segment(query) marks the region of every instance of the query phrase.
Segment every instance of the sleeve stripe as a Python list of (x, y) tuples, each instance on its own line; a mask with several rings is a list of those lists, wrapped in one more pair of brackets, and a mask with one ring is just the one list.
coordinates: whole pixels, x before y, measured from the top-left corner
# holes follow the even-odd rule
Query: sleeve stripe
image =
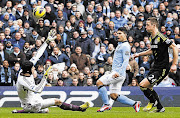
[(42, 88), (44, 83), (45, 83), (45, 79), (42, 79), (40, 83), (36, 88), (35, 90), (37, 91)]
[(23, 79), (30, 87), (31, 85), (31, 84), (23, 75)]
[(162, 39), (164, 41), (168, 38), (163, 35), (164, 34), (159, 33), (159, 35)]

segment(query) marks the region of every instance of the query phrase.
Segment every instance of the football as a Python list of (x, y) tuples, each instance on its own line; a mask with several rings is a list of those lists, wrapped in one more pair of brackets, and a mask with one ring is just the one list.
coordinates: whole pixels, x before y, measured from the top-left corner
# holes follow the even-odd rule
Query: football
[(46, 11), (44, 7), (40, 6), (36, 6), (33, 10), (33, 14), (36, 18), (40, 19), (38, 18), (42, 18), (45, 17), (46, 13)]

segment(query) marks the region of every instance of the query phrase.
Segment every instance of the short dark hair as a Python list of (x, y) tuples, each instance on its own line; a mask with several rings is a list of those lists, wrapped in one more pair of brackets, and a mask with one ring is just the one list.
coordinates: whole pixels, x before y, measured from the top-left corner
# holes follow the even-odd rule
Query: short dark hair
[(23, 74), (27, 73), (32, 74), (31, 68), (33, 67), (33, 63), (31, 61), (27, 60), (25, 60), (24, 62), (23, 60), (22, 67), (22, 72)]
[(155, 24), (157, 28), (159, 27), (159, 23), (156, 17), (151, 17), (146, 20), (149, 21), (150, 21), (152, 25)]
[(121, 31), (125, 33), (126, 35), (127, 33), (127, 29), (125, 27), (121, 27), (117, 29), (119, 30), (117, 31)]

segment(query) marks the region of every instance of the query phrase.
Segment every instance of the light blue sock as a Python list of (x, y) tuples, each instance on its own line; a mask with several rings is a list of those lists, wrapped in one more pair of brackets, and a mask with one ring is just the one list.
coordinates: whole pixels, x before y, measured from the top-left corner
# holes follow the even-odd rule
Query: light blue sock
[(135, 103), (135, 101), (123, 95), (119, 95), (121, 96), (118, 96), (117, 101), (122, 103), (125, 104), (133, 106)]
[(102, 86), (104, 87), (102, 87), (98, 90), (99, 92), (100, 97), (101, 96), (103, 103), (104, 104), (109, 104), (109, 99), (107, 94), (107, 90), (106, 87)]

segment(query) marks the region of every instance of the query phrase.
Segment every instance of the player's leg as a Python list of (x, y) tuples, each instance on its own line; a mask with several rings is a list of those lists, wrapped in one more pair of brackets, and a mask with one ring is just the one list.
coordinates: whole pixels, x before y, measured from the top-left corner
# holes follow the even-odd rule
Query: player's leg
[(53, 98), (54, 99), (44, 99), (42, 104), (42, 108), (41, 106), (42, 110), (43, 108), (47, 108), (51, 106), (57, 106), (62, 109), (65, 110), (80, 111), (84, 111), (89, 107), (89, 103), (87, 102), (83, 104), (80, 106), (75, 105), (71, 104), (68, 104), (64, 102), (61, 102), (61, 100)]
[(142, 80), (139, 85), (141, 90), (144, 94), (150, 101), (148, 104), (149, 105), (146, 105), (143, 109), (143, 111), (150, 111), (153, 107), (154, 106), (157, 104), (156, 100), (151, 90), (152, 88), (152, 87), (148, 79), (146, 78)]
[(135, 101), (123, 95), (121, 95), (119, 94), (121, 90), (122, 85), (125, 79), (124, 77), (119, 77), (118, 80), (120, 80), (116, 83), (110, 84), (109, 88), (110, 90), (110, 95), (112, 99), (121, 103), (126, 104), (132, 106), (133, 106), (133, 107), (137, 113), (138, 112), (140, 111), (140, 107), (141, 103), (140, 101)]
[(109, 105), (109, 100), (106, 87), (103, 85), (109, 85), (110, 84), (108, 80), (108, 77), (111, 75), (109, 74), (105, 74), (107, 75), (103, 75), (98, 81), (97, 79), (96, 85), (98, 88), (99, 95), (100, 95), (103, 102), (103, 106), (98, 110), (96, 111), (98, 112), (102, 112), (106, 110), (110, 110), (111, 108), (110, 103)]

